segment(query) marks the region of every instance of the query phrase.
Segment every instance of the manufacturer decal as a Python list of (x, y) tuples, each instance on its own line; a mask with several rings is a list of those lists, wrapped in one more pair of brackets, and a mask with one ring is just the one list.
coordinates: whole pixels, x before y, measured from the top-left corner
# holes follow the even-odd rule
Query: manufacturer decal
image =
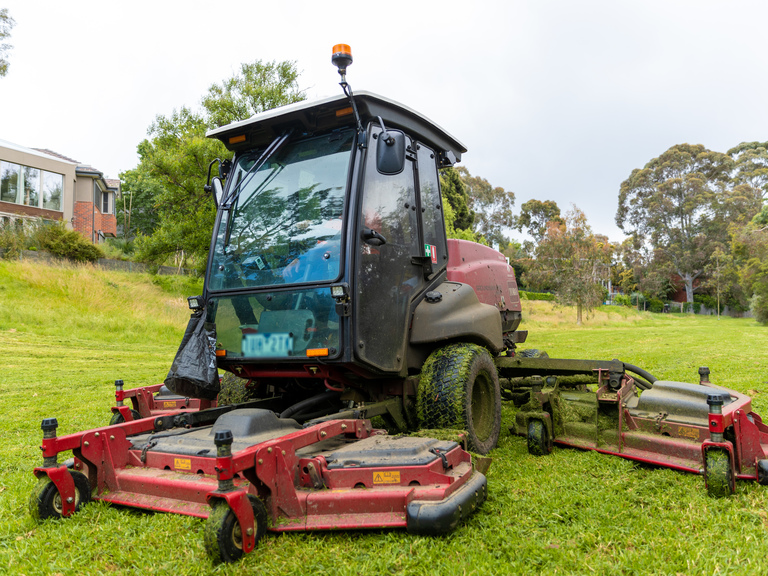
[(400, 484), (400, 471), (385, 471), (380, 472), (374, 472), (373, 483), (376, 484)]
[(175, 408), (176, 406), (176, 402), (174, 401), (164, 401), (163, 404), (164, 408)]

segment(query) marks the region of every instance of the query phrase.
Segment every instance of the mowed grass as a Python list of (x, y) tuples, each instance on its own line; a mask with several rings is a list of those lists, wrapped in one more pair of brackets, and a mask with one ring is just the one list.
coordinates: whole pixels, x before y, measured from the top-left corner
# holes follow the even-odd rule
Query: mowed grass
[[(40, 464), (40, 419), (56, 416), (63, 434), (103, 425), (109, 420), (115, 379), (123, 378), (127, 387), (159, 383), (167, 372), (188, 318), (185, 296), (200, 293), (199, 283), (165, 279), (162, 287), (146, 275), (106, 273), (86, 267), (53, 267), (0, 262), (0, 572), (12, 574), (424, 574), (737, 574), (768, 573), (768, 487), (739, 482), (736, 495), (719, 501), (706, 496), (702, 477), (646, 467), (614, 457), (559, 448), (547, 457), (528, 456), (525, 440), (506, 431), (514, 420), (514, 406), (504, 406), (502, 435), (489, 476), (489, 500), (466, 523), (444, 538), (415, 537), (403, 531), (364, 531), (267, 535), (254, 552), (235, 565), (212, 566), (202, 547), (202, 520), (167, 514), (153, 514), (92, 502), (71, 519), (34, 523), (26, 508), (35, 481), (31, 470)], [(523, 328), (531, 331), (526, 347), (545, 349), (554, 357), (620, 359), (641, 366), (663, 379), (697, 381), (697, 367), (710, 366), (713, 381), (753, 394), (757, 411), (767, 414), (768, 380), (765, 357), (768, 330), (752, 320), (648, 314), (617, 308), (595, 310), (581, 328), (574, 325), (575, 311), (539, 302), (527, 302)]]

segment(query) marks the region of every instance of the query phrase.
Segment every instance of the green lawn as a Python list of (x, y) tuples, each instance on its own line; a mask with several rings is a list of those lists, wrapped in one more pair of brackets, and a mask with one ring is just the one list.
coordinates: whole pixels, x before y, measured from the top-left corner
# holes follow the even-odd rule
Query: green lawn
[[(128, 387), (158, 383), (165, 376), (188, 319), (185, 296), (200, 293), (194, 281), (164, 279), (161, 286), (145, 275), (95, 272), (87, 267), (56, 268), (0, 261), (0, 573), (41, 574), (425, 574), (719, 574), (768, 573), (768, 487), (739, 482), (736, 495), (719, 501), (706, 496), (702, 477), (646, 467), (596, 453), (556, 448), (549, 457), (529, 457), (524, 439), (510, 435), (505, 428), (514, 422), (514, 407), (504, 407), (504, 428), (489, 476), (489, 498), (479, 512), (453, 533), (441, 538), (413, 537), (402, 531), (382, 531), (267, 535), (255, 551), (238, 564), (212, 567), (202, 547), (202, 521), (182, 516), (142, 513), (94, 502), (70, 519), (36, 524), (27, 513), (27, 501), (35, 482), (31, 469), (40, 464), (41, 418), (58, 417), (60, 435), (102, 425), (109, 421), (115, 379), (122, 378)], [(757, 411), (768, 415), (768, 366), (765, 357), (768, 329), (748, 319), (639, 314), (622, 308), (596, 312), (582, 328), (573, 326), (574, 312), (544, 303), (528, 302), (523, 327), (531, 331), (526, 347), (544, 348), (553, 357), (620, 359), (641, 366), (663, 379), (697, 381), (697, 367), (710, 366), (713, 382), (753, 394)]]

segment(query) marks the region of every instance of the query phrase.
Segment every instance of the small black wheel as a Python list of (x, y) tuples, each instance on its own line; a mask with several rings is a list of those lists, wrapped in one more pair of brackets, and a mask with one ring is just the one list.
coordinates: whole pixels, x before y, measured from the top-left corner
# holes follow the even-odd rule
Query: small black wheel
[(487, 350), (474, 344), (457, 343), (448, 345), (433, 352), (424, 364), (417, 391), (417, 409), (420, 426), (424, 429), (452, 428), (466, 431), (469, 449), (482, 455), (488, 454), (497, 444), (501, 426), (501, 397), (498, 376), (493, 360)]
[(713, 497), (723, 497), (730, 496), (734, 491), (734, 481), (730, 461), (730, 457), (727, 451), (718, 449), (709, 449), (706, 453), (706, 469), (705, 478), (708, 494)]
[[(126, 422), (124, 416), (120, 412), (114, 412), (110, 420), (109, 425), (114, 425)], [(141, 415), (135, 410), (131, 409), (130, 411), (133, 418), (135, 420), (141, 419)]]
[[(239, 560), (243, 554), (243, 541), (241, 527), (235, 515), (225, 500), (219, 499), (213, 505), (213, 509), (206, 522), (204, 533), (204, 547), (214, 563), (226, 562), (230, 563)], [(256, 544), (265, 535), (267, 524), (267, 512), (263, 503), (256, 497), (248, 495), (253, 510), (256, 532), (255, 537)]]
[(549, 435), (543, 421), (538, 419), (531, 419), (528, 424), (527, 439), (528, 452), (532, 455), (537, 456), (543, 456), (552, 452), (552, 443), (550, 442)]
[[(62, 518), (63, 504), (59, 491), (56, 486), (47, 476), (39, 480), (32, 493), (29, 504), (31, 516), (38, 520), (44, 520), (48, 518)], [(91, 500), (91, 488), (87, 477), (82, 473), (75, 471), (68, 471), (73, 478), (75, 486), (75, 512)]]

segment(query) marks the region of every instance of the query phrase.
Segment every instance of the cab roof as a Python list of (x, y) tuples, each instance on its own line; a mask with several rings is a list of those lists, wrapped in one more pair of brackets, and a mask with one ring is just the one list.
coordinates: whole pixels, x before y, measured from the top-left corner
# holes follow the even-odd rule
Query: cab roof
[[(292, 128), (308, 133), (329, 130), (346, 126), (356, 126), (348, 98), (341, 94), (336, 96), (296, 103), (276, 108), (257, 114), (246, 120), (236, 122), (208, 131), (207, 136), (221, 140), (230, 151), (266, 146), (287, 129)], [(381, 115), (387, 128), (399, 128), (410, 136), (443, 153), (451, 152), (457, 162), (466, 149), (461, 142), (423, 115), (395, 101), (370, 92), (360, 91), (354, 97), (363, 125)]]

